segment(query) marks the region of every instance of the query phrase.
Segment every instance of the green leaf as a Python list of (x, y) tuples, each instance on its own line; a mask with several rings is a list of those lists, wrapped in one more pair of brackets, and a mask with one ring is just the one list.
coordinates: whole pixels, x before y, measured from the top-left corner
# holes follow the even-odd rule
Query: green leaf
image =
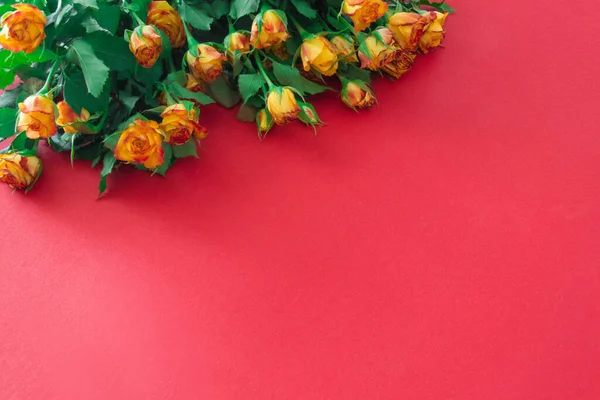
[(210, 30), (210, 26), (213, 20), (206, 12), (200, 9), (193, 5), (188, 4), (182, 0), (179, 10), (181, 14), (182, 19), (190, 24), (197, 29), (206, 31)]
[(183, 158), (192, 156), (193, 157), (198, 158), (196, 146), (196, 142), (194, 139), (190, 139), (189, 141), (182, 145), (173, 146), (173, 154), (175, 158)]
[(364, 81), (370, 84), (371, 78), (371, 71), (367, 69), (361, 69), (357, 66), (352, 64), (347, 64), (345, 67), (344, 73), (343, 75), (350, 79), (356, 79)]
[(97, 20), (92, 17), (88, 17), (87, 19), (82, 22), (82, 24), (88, 34), (89, 33), (100, 31), (108, 33), (110, 33), (109, 31), (104, 28), (99, 24)]
[(121, 136), (121, 131), (113, 133), (105, 138), (104, 143), (105, 147), (106, 147), (114, 151), (116, 147)]
[(299, 13), (306, 17), (310, 19), (313, 19), (317, 17), (317, 12), (312, 7), (310, 3), (306, 0), (291, 0), (292, 3)]
[(211, 98), (205, 94), (200, 92), (193, 92), (183, 87), (178, 83), (174, 83), (168, 86), (169, 91), (176, 97), (183, 99), (192, 99), (203, 105), (214, 103), (215, 101)]
[(260, 90), (266, 83), (263, 77), (260, 73), (255, 74), (243, 74), (239, 76), (238, 84), (240, 93), (245, 103)]
[(105, 111), (108, 105), (110, 98), (110, 85), (108, 79), (105, 84), (99, 97), (95, 97), (88, 93), (86, 86), (85, 79), (82, 73), (78, 71), (71, 75), (66, 77), (64, 85), (64, 97), (66, 101), (76, 113), (80, 114), (82, 106), (91, 113), (101, 113)]
[(5, 89), (5, 88), (13, 83), (15, 78), (15, 73), (10, 71), (6, 71), (2, 69), (0, 69), (0, 89)]
[(12, 142), (10, 146), (10, 150), (20, 151), (23, 150), (27, 150), (29, 147), (29, 140), (26, 135), (26, 132), (20, 132)]
[(74, 3), (77, 4), (81, 5), (86, 8), (91, 8), (95, 10), (98, 10), (99, 8), (97, 3), (96, 0), (73, 0)]
[(96, 56), (110, 69), (116, 71), (134, 71), (137, 64), (137, 61), (129, 49), (127, 42), (122, 38), (114, 36), (104, 31), (98, 31), (89, 34), (85, 37), (85, 41), (91, 45)]
[(98, 24), (109, 32), (114, 35), (116, 32), (119, 25), (121, 14), (121, 8), (118, 6), (101, 3), (99, 6), (99, 10), (93, 13)]
[(120, 92), (119, 93), (119, 97), (121, 101), (129, 113), (131, 112), (140, 98), (139, 96), (134, 96), (130, 94), (126, 91), (122, 91)]
[(163, 143), (164, 155), (164, 163), (160, 166), (155, 169), (154, 172), (164, 176), (169, 168), (171, 167), (173, 159), (173, 146)]
[(259, 0), (233, 0), (231, 4), (230, 16), (233, 18), (238, 19), (242, 17), (256, 12), (258, 9), (260, 2)]
[(7, 91), (4, 94), (0, 95), (0, 108), (4, 108), (8, 107), (11, 108), (16, 106), (18, 102), (18, 100), (19, 94), (23, 91), (20, 87), (13, 90)]
[(283, 85), (290, 86), (298, 90), (304, 94), (316, 94), (330, 89), (326, 87), (315, 83), (303, 77), (297, 69), (293, 67), (275, 62), (273, 64), (273, 71), (277, 80)]
[(17, 115), (17, 110), (10, 108), (2, 108), (0, 111), (0, 141), (15, 135), (15, 126)]
[(207, 86), (209, 93), (214, 99), (218, 103), (222, 105), (227, 108), (231, 108), (238, 104), (240, 100), (240, 95), (238, 91), (231, 88), (231, 87), (221, 74), (217, 80), (211, 83), (207, 84)]
[(230, 8), (229, 0), (214, 0), (210, 6), (212, 12), (211, 14), (214, 18), (218, 19), (224, 16), (229, 12)]
[(13, 70), (15, 68), (19, 66), (29, 64), (29, 60), (25, 52), (20, 52), (14, 53), (3, 48), (0, 52), (0, 70), (3, 69)]
[(111, 174), (117, 161), (112, 152), (107, 152), (103, 158), (103, 167), (101, 171), (101, 177), (99, 185), (99, 197), (106, 191), (107, 187), (107, 176)]
[(41, 63), (57, 59), (58, 58), (57, 54), (41, 46), (40, 46), (27, 56), (30, 63), (35, 63), (33, 62)]
[(115, 158), (113, 153), (111, 152), (107, 152), (104, 157), (103, 160), (103, 167), (101, 171), (101, 176), (105, 177), (109, 175), (112, 171), (114, 167), (116, 162), (116, 158)]
[(99, 97), (103, 90), (104, 85), (108, 78), (109, 69), (95, 54), (91, 45), (83, 39), (79, 39), (72, 43), (71, 48), (69, 51), (74, 53), (75, 57), (83, 72), (88, 92), (95, 97)]

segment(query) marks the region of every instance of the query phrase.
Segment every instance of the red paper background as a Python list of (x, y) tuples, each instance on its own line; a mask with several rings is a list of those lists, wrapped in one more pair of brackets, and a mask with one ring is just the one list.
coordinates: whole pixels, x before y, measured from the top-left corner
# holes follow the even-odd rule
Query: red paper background
[(509, 2), (452, 0), (459, 12), (448, 20), (447, 49), (419, 59), (413, 71), (396, 84), (380, 81), (375, 84), (381, 107), (358, 115), (343, 107), (333, 93), (313, 99), (327, 126), (316, 136), (299, 124), (275, 130), (265, 143), (258, 142), (253, 126), (233, 120), (234, 112), (206, 107), (202, 120), (211, 132), (199, 160), (180, 162), (165, 180), (123, 167), (110, 182), (110, 195), (95, 202), (98, 172), (81, 161), (72, 170), (67, 156), (42, 151), (46, 169), (36, 188), (27, 196), (0, 187), (1, 246), (0, 277), (0, 400), (209, 399), (326, 399), (595, 400), (600, 398), (600, 180), (598, 6), (590, 1)]

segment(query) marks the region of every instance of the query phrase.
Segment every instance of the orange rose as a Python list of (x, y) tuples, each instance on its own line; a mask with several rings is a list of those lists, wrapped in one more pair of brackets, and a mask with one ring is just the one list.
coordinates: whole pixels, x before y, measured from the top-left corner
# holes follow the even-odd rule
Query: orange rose
[(42, 95), (33, 95), (26, 98), (24, 102), (19, 104), (19, 111), (20, 111), (17, 128), (18, 132), (25, 131), (27, 137), (31, 139), (48, 138), (57, 133), (57, 127), (55, 121), (55, 105), (51, 99)]
[(40, 171), (41, 162), (38, 157), (32, 156), (27, 157), (16, 153), (11, 153), (7, 154), (0, 154), (0, 181), (6, 184), (13, 189), (25, 189), (31, 186), (35, 181)]
[(197, 48), (198, 57), (194, 56), (188, 51), (186, 54), (186, 61), (194, 77), (205, 82), (213, 82), (220, 76), (223, 71), (223, 61), (227, 58), (212, 46), (205, 44), (199, 44)]
[(411, 69), (416, 57), (416, 53), (399, 48), (396, 51), (393, 60), (382, 67), (382, 70), (393, 77), (397, 79), (399, 78)]
[(356, 81), (348, 81), (344, 86), (341, 92), (342, 100), (347, 106), (355, 110), (360, 109), (369, 108), (376, 103), (376, 99), (372, 91), (365, 82), (354, 80)]
[(39, 46), (46, 36), (44, 31), (46, 19), (42, 11), (30, 4), (16, 4), (11, 7), (17, 10), (6, 14), (2, 18), (1, 23), (2, 29), (0, 32), (0, 46), (10, 51), (15, 52), (23, 51), (29, 54)]
[(285, 41), (290, 37), (287, 31), (286, 23), (275, 10), (267, 10), (256, 17), (253, 22), (251, 30), (251, 39), (250, 39), (252, 46), (258, 49), (263, 49)]
[(155, 64), (159, 57), (162, 50), (162, 36), (157, 32), (153, 26), (149, 25), (143, 25), (145, 26), (136, 28), (130, 38), (129, 48), (140, 65), (145, 68), (150, 68)]
[(311, 68), (324, 75), (331, 76), (335, 74), (338, 68), (339, 63), (338, 62), (337, 49), (329, 40), (322, 36), (318, 36), (304, 40), (301, 46), (301, 56), (304, 70), (308, 72)]
[(166, 135), (165, 143), (176, 145), (182, 145), (188, 142), (192, 135), (203, 138), (202, 136), (206, 134), (206, 130), (198, 124), (198, 116), (196, 110), (193, 109), (189, 112), (183, 104), (176, 104), (168, 107), (161, 115), (163, 119), (160, 124), (160, 128)]
[(204, 93), (205, 91), (205, 86), (204, 82), (197, 80), (192, 74), (186, 73), (186, 82), (184, 86), (187, 89), (195, 93), (200, 92)]
[(128, 126), (121, 134), (114, 153), (115, 158), (122, 161), (138, 163), (149, 169), (156, 168), (164, 163), (164, 151), (162, 145), (163, 139), (163, 135), (159, 129), (158, 123), (154, 121), (145, 121), (137, 119)]
[(227, 56), (230, 62), (233, 62), (236, 52), (244, 53), (250, 51), (250, 38), (248, 34), (243, 32), (234, 32), (226, 37), (224, 43), (227, 50)]
[(396, 50), (392, 31), (386, 28), (379, 28), (366, 38), (365, 41), (369, 54), (366, 54), (359, 50), (359, 57), (361, 61), (361, 68), (367, 68), (375, 71), (383, 67), (394, 59)]
[(424, 28), (424, 32), (421, 38), (419, 43), (419, 47), (420, 51), (424, 54), (428, 54), (440, 45), (444, 38), (446, 32), (444, 28), (445, 21), (449, 13), (432, 12), (435, 14), (435, 19), (429, 24)]
[(290, 87), (278, 87), (271, 90), (267, 98), (267, 108), (273, 119), (276, 124), (282, 125), (297, 119), (300, 112), (300, 108), (297, 103), (294, 92)]
[(388, 26), (393, 32), (394, 40), (404, 49), (411, 51), (416, 51), (426, 26), (435, 19), (435, 12), (429, 12), (424, 15), (421, 15), (416, 13), (398, 12), (390, 17), (388, 21)]
[(90, 117), (90, 113), (83, 107), (79, 116), (65, 101), (62, 101), (57, 103), (58, 113), (58, 118), (56, 119), (56, 123), (63, 128), (64, 132), (74, 134), (80, 132), (85, 134), (89, 134), (93, 133), (86, 123)]
[(386, 2), (381, 0), (344, 0), (342, 8), (342, 12), (350, 17), (354, 24), (355, 30), (355, 34), (369, 27), (374, 22), (385, 14), (388, 10), (388, 6)]
[(265, 137), (266, 135), (274, 125), (273, 119), (269, 113), (266, 109), (263, 109), (258, 112), (256, 117), (256, 121), (258, 132), (258, 134), (261, 139)]
[(157, 0), (151, 2), (149, 6), (146, 22), (149, 25), (154, 25), (163, 32), (169, 39), (173, 48), (179, 48), (184, 46), (186, 42), (186, 36), (182, 19), (176, 10), (166, 1)]
[(340, 60), (340, 61), (348, 63), (359, 62), (356, 53), (356, 49), (354, 44), (349, 37), (341, 35), (337, 35), (331, 39), (331, 43), (335, 46), (337, 54)]

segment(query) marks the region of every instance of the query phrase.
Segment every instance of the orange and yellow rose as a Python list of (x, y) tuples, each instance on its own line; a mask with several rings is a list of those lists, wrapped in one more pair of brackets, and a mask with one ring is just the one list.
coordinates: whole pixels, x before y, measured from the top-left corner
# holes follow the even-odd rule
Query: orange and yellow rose
[(336, 35), (331, 39), (331, 43), (335, 46), (337, 54), (341, 62), (350, 63), (359, 62), (358, 58), (356, 54), (356, 49), (354, 44), (348, 36), (342, 35)]
[(75, 134), (76, 133), (80, 133), (89, 134), (94, 133), (90, 128), (87, 123), (91, 115), (85, 108), (82, 108), (79, 115), (70, 107), (66, 101), (57, 102), (58, 113), (58, 117), (56, 120), (56, 124), (62, 127), (65, 133)]
[(288, 87), (277, 87), (270, 91), (267, 98), (267, 108), (273, 119), (276, 124), (282, 125), (297, 119), (300, 112), (300, 108), (296, 100), (294, 91)]
[(226, 37), (224, 43), (227, 50), (227, 56), (230, 62), (233, 62), (236, 52), (244, 53), (250, 51), (250, 37), (247, 33), (243, 32), (234, 32)]
[(338, 68), (339, 63), (338, 61), (337, 48), (326, 38), (320, 35), (309, 39), (304, 40), (301, 46), (301, 56), (304, 70), (308, 72), (311, 68), (326, 76), (331, 76), (335, 74)]
[(159, 128), (159, 124), (154, 121), (146, 121), (138, 119), (130, 124), (124, 131), (122, 131), (114, 152), (115, 158), (125, 162), (132, 162), (140, 164), (149, 169), (156, 168), (164, 163), (164, 151), (162, 145), (164, 137)]
[(359, 81), (347, 81), (345, 84), (341, 92), (342, 101), (349, 107), (355, 110), (369, 108), (376, 103), (376, 99), (372, 91), (365, 82)]
[(256, 117), (256, 121), (258, 132), (260, 138), (264, 138), (266, 135), (274, 125), (273, 119), (269, 112), (265, 109), (263, 109), (258, 112)]
[(342, 12), (350, 17), (354, 24), (355, 34), (367, 28), (378, 19), (384, 16), (388, 9), (388, 6), (386, 2), (381, 0), (344, 0), (342, 7)]
[(26, 189), (34, 183), (40, 171), (41, 162), (38, 157), (32, 156), (24, 156), (17, 153), (9, 153), (7, 154), (0, 154), (0, 182), (7, 184), (11, 188), (15, 190), (22, 189)]
[(368, 55), (359, 50), (359, 57), (361, 61), (361, 68), (367, 68), (374, 71), (380, 69), (389, 63), (393, 61), (396, 52), (395, 43), (393, 37), (393, 33), (390, 29), (384, 28), (379, 28), (369, 35), (365, 40), (366, 47), (368, 51)]
[(279, 43), (285, 42), (290, 36), (287, 31), (287, 27), (285, 22), (275, 10), (267, 10), (256, 17), (252, 25), (251, 32), (251, 36), (250, 40), (253, 47), (258, 49), (262, 49), (270, 47)]
[(180, 104), (175, 104), (166, 108), (161, 114), (162, 120), (159, 126), (166, 136), (165, 143), (176, 145), (182, 145), (188, 142), (192, 136), (200, 139), (204, 139), (207, 133), (206, 129), (198, 124), (198, 115), (195, 109), (188, 111), (184, 105)]
[(149, 25), (154, 25), (159, 29), (164, 32), (169, 39), (173, 48), (179, 48), (184, 46), (186, 42), (186, 35), (182, 19), (178, 13), (167, 1), (155, 0), (150, 3), (146, 23)]
[(27, 53), (31, 53), (39, 46), (46, 36), (44, 31), (46, 19), (42, 11), (38, 8), (29, 4), (15, 4), (11, 7), (17, 10), (6, 14), (1, 18), (0, 46), (10, 51), (15, 52), (23, 51)]
[(411, 51), (403, 50), (405, 49), (398, 48), (395, 53), (393, 60), (385, 65), (381, 68), (384, 72), (393, 77), (397, 79), (399, 78), (411, 69), (414, 63), (416, 57), (416, 53)]
[(209, 83), (215, 81), (220, 76), (223, 71), (223, 63), (226, 58), (215, 47), (205, 44), (199, 44), (197, 47), (198, 56), (193, 56), (189, 50), (186, 54), (186, 61), (192, 73), (195, 78)]
[(142, 27), (138, 27), (133, 33), (130, 38), (129, 47), (131, 51), (140, 65), (145, 68), (150, 68), (157, 62), (162, 50), (162, 37), (152, 25), (145, 25)]
[(432, 17), (433, 12), (422, 15), (416, 13), (402, 12), (398, 12), (391, 16), (388, 21), (388, 28), (393, 31), (393, 36), (398, 45), (404, 49), (411, 51), (416, 51), (423, 33), (424, 29), (435, 17)]
[(44, 139), (53, 136), (57, 131), (57, 127), (55, 121), (55, 106), (53, 102), (49, 97), (42, 95), (33, 95), (26, 98), (25, 101), (18, 105), (20, 111), (17, 126), (18, 132), (25, 131), (28, 138), (33, 139)]
[(423, 34), (420, 39), (419, 44), (419, 49), (423, 54), (427, 54), (434, 50), (435, 48), (439, 47), (445, 36), (446, 31), (444, 30), (444, 26), (448, 13), (432, 12), (435, 16), (435, 19), (426, 26), (425, 26)]

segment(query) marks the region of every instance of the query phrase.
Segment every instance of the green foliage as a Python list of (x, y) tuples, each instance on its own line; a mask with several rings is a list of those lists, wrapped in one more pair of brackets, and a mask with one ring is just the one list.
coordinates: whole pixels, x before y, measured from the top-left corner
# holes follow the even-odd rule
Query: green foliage
[(90, 44), (84, 39), (79, 39), (71, 44), (70, 52), (73, 52), (73, 55), (76, 61), (82, 69), (88, 92), (95, 97), (99, 97), (101, 93), (105, 83), (108, 78), (109, 68), (97, 57), (91, 44)]
[[(27, 155), (36, 155), (39, 140), (28, 139), (24, 132), (15, 132), (19, 103), (29, 96), (37, 94), (47, 95), (56, 102), (63, 100), (71, 107), (79, 119), (90, 117), (87, 121), (70, 121), (66, 125), (79, 127), (83, 131), (72, 135), (59, 126), (57, 134), (44, 140), (56, 151), (70, 152), (72, 158), (91, 160), (93, 166), (102, 163), (99, 191), (102, 195), (107, 190), (107, 177), (122, 163), (115, 158), (115, 150), (123, 131), (136, 120), (155, 121), (140, 129), (157, 129), (159, 134), (165, 104), (182, 103), (188, 110), (213, 103), (232, 108), (243, 102), (237, 118), (255, 122), (257, 111), (265, 108), (265, 93), (274, 88), (289, 86), (294, 91), (301, 109), (298, 120), (314, 127), (322, 124), (315, 109), (304, 97), (330, 90), (329, 85), (338, 81), (356, 80), (369, 83), (373, 72), (362, 68), (349, 57), (339, 57), (336, 74), (330, 77), (322, 77), (315, 66), (307, 75), (302, 69), (302, 40), (317, 34), (329, 38), (342, 34), (355, 43), (355, 49), (370, 57), (365, 40), (375, 28), (386, 25), (384, 16), (363, 31), (355, 34), (350, 18), (340, 13), (343, 0), (185, 0), (169, 1), (184, 22), (180, 26), (164, 13), (155, 21), (148, 13), (151, 0), (25, 0), (40, 8), (47, 18), (46, 26), (24, 26), (30, 30), (22, 36), (27, 39), (43, 28), (46, 39), (29, 54), (0, 48), (0, 89), (23, 81), (18, 87), (0, 95), (0, 140), (14, 138), (9, 146), (0, 152), (19, 151)], [(255, 21), (259, 30), (263, 28), (263, 12), (271, 9), (279, 16), (290, 37), (278, 48), (269, 43), (259, 46), (254, 43), (248, 45), (251, 27)], [(177, 158), (198, 157), (199, 140), (193, 139), (183, 145), (175, 146), (163, 143), (164, 163), (150, 171), (140, 162), (125, 163), (146, 171), (164, 176)], [(397, 4), (399, 10), (418, 12), (434, 9), (445, 12), (455, 11), (443, 1), (404, 0)], [(161, 27), (162, 46), (149, 37), (131, 42), (131, 32), (142, 33), (145, 23)], [(187, 43), (178, 49), (170, 43), (167, 27), (184, 28)], [(215, 48), (193, 65), (187, 65), (186, 54), (189, 50), (195, 56), (199, 42)], [(236, 48), (229, 47), (234, 41), (223, 41), (232, 31), (245, 35)], [(14, 11), (10, 6), (17, 0), (7, 0), (0, 5), (0, 15)], [(258, 137), (271, 128), (275, 115), (269, 115), (267, 126)], [(207, 82), (195, 82), (185, 73), (203, 77)], [(142, 67), (151, 64), (137, 59), (135, 55), (156, 62), (149, 68)], [(135, 146), (144, 147), (144, 135), (137, 137)]]

